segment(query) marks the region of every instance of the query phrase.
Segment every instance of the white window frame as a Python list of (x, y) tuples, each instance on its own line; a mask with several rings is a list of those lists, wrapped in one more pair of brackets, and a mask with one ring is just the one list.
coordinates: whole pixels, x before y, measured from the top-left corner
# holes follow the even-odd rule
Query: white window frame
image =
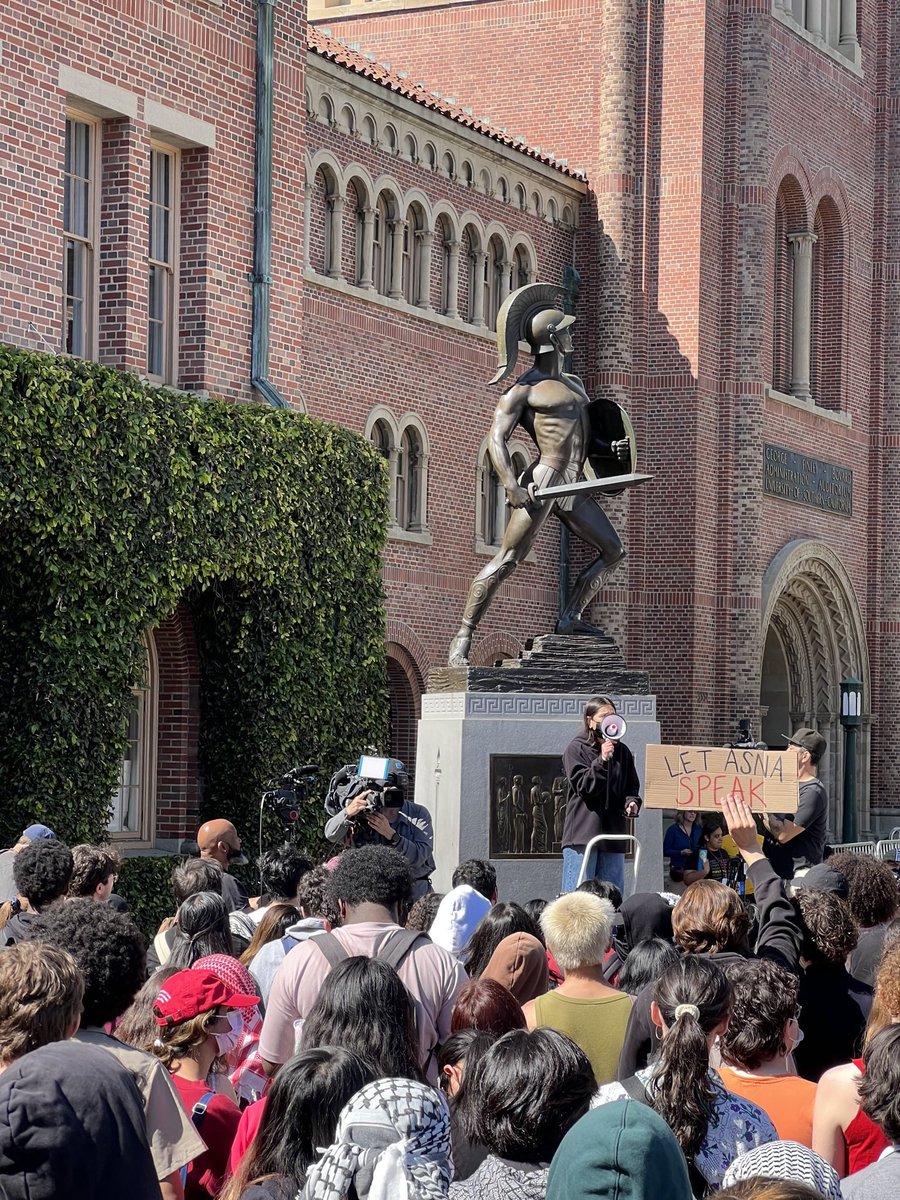
[[(147, 214), (148, 222), (147, 283), (148, 292), (146, 377), (155, 384), (177, 384), (179, 309), (178, 305), (181, 208), (181, 157), (178, 149), (161, 141), (151, 140), (148, 179)], [(151, 183), (155, 155), (165, 155), (171, 159), (170, 177), (168, 259), (152, 256), (152, 219), (155, 205)], [(151, 275), (154, 269), (163, 271), (167, 277), (164, 295), (164, 315), (159, 323), (151, 318), (149, 303)], [(162, 372), (152, 371), (150, 362), (151, 327), (157, 323), (163, 331)]]
[[(143, 679), (131, 690), (137, 719), (137, 735), (135, 742), (138, 752), (133, 781), (128, 777), (127, 765), (133, 759), (125, 758), (121, 764), (119, 784), (110, 797), (111, 813), (107, 828), (111, 839), (119, 846), (134, 848), (147, 848), (153, 845), (155, 834), (156, 804), (156, 771), (159, 693), (159, 672), (155, 639), (149, 633), (140, 640), (145, 653)], [(131, 830), (121, 828), (126, 790), (133, 790), (136, 814)]]
[[(99, 300), (99, 262), (100, 210), (102, 179), (101, 157), (102, 149), (102, 123), (98, 118), (76, 108), (68, 107), (65, 112), (64, 141), (68, 133), (69, 122), (85, 125), (90, 132), (87, 220), (87, 232), (83, 235), (66, 229), (64, 195), (62, 204), (63, 244), (61, 290), (61, 353), (89, 360), (96, 359), (98, 354)], [(82, 301), (83, 323), (83, 345), (80, 351), (67, 349), (67, 299), (69, 295), (67, 265), (67, 248), (70, 240), (86, 247), (84, 294)], [(68, 174), (63, 156), (62, 184), (64, 193)]]

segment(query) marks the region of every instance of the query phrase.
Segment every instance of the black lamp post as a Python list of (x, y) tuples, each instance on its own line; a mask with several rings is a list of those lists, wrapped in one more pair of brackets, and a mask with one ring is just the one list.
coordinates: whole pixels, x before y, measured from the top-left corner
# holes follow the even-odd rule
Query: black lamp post
[(845, 843), (858, 841), (856, 794), (856, 742), (858, 730), (862, 722), (862, 682), (851, 676), (841, 681), (841, 701), (840, 720), (845, 732), (845, 753), (842, 816), (842, 839)]

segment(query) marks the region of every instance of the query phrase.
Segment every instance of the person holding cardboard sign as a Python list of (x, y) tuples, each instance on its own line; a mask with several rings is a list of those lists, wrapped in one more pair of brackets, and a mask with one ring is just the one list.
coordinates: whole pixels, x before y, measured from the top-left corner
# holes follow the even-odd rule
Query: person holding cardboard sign
[(828, 801), (826, 792), (818, 776), (817, 766), (827, 748), (827, 742), (818, 732), (809, 728), (800, 728), (792, 736), (784, 735), (789, 745), (796, 748), (798, 765), (799, 799), (797, 811), (793, 818), (768, 813), (762, 818), (769, 835), (765, 840), (764, 849), (777, 871), (785, 878), (791, 878), (798, 866), (813, 866), (823, 861), (826, 831)]

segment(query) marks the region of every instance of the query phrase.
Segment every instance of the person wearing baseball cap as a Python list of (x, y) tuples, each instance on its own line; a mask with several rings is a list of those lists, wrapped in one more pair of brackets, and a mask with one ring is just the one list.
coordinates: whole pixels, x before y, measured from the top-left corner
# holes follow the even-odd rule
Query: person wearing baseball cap
[(244, 1022), (239, 1010), (259, 1003), (259, 996), (237, 992), (209, 970), (188, 969), (176, 973), (166, 980), (153, 1005), (153, 1011), (159, 1031), (152, 1048), (171, 1073), (175, 1086), (208, 1150), (187, 1166), (184, 1182), (185, 1200), (199, 1200), (217, 1195), (223, 1184), (227, 1170), (228, 1157), (240, 1119), (240, 1109), (231, 1097), (216, 1090), (216, 1079), (221, 1075), (225, 1057), (241, 1040)]
[(57, 834), (44, 824), (34, 823), (25, 828), (17, 841), (11, 848), (0, 851), (0, 902), (13, 899), (16, 895), (16, 890), (13, 871), (16, 855), (35, 840), (57, 840)]
[[(798, 763), (799, 801), (796, 813), (792, 818), (783, 815), (767, 814), (762, 818), (772, 840), (766, 839), (764, 849), (778, 871), (784, 878), (791, 878), (798, 867), (814, 866), (823, 862), (826, 832), (828, 801), (825, 789), (818, 777), (818, 766), (827, 748), (827, 742), (818, 731), (806, 727), (798, 729), (793, 735), (784, 735), (786, 742), (796, 750)], [(786, 848), (779, 854), (779, 847)]]

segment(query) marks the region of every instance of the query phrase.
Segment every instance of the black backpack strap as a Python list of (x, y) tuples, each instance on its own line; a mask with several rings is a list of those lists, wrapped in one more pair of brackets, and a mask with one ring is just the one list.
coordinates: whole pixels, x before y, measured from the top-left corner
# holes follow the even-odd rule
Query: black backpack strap
[(620, 1080), (620, 1085), (626, 1092), (629, 1098), (645, 1105), (650, 1106), (650, 1101), (645, 1086), (635, 1074), (623, 1080)]
[(388, 935), (382, 943), (375, 957), (391, 966), (394, 970), (398, 970), (404, 960), (418, 945), (430, 944), (431, 939), (424, 933), (420, 931), (403, 929), (394, 931)]
[(321, 952), (332, 969), (348, 958), (349, 956), (340, 943), (330, 932), (322, 932), (309, 939), (309, 943), (314, 944)]

